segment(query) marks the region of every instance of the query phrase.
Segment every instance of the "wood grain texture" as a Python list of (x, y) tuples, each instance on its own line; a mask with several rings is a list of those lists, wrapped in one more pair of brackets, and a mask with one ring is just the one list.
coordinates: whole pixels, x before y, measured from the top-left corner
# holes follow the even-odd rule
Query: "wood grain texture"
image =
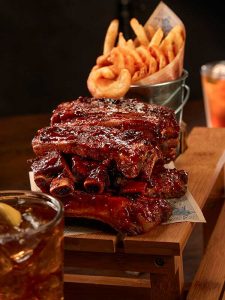
[(72, 274), (64, 274), (64, 282), (77, 283), (88, 284), (99, 285), (103, 285), (108, 286), (106, 285), (116, 286), (129, 287), (150, 288), (150, 280), (145, 279), (133, 278), (118, 277), (106, 276), (99, 276), (91, 275), (93, 276), (88, 275)]
[(97, 252), (112, 253), (116, 252), (116, 247), (118, 242), (117, 239), (117, 235), (113, 234), (101, 233), (94, 233), (82, 234), (74, 236), (68, 235), (70, 236), (65, 236), (64, 241), (66, 250), (81, 251), (90, 251)]
[(31, 141), (37, 130), (42, 127), (49, 125), (49, 115), (45, 115), (37, 115), (19, 116), (3, 118), (0, 119), (0, 166), (1, 170), (0, 175), (0, 189), (30, 189), (28, 173), (30, 169), (30, 165), (28, 164), (27, 160), (34, 157), (31, 145)]
[(65, 282), (64, 287), (64, 299), (67, 300), (79, 299), (80, 300), (110, 300), (135, 300), (139, 299), (144, 300), (153, 300), (150, 295), (150, 288), (136, 287), (128, 286), (104, 285), (92, 284), (91, 282), (88, 284)]
[(187, 300), (218, 300), (222, 298), (224, 292), (225, 274), (225, 237), (224, 233), (225, 223), (225, 204), (224, 204), (214, 230), (211, 237), (204, 256), (199, 267), (188, 295)]
[(165, 273), (171, 272), (175, 273), (179, 266), (177, 263), (177, 257), (175, 260), (173, 256), (165, 256), (143, 255), (120, 253), (101, 253), (87, 252), (70, 251), (66, 250), (65, 253), (65, 270), (75, 268), (88, 268), (96, 270), (109, 270), (114, 271), (118, 270), (125, 271), (142, 272)]

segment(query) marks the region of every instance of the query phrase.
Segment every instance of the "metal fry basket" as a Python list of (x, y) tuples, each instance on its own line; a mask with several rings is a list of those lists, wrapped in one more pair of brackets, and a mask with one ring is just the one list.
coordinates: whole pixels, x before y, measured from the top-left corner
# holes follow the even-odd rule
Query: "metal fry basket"
[(186, 80), (188, 76), (188, 72), (184, 69), (182, 76), (175, 80), (167, 82), (157, 84), (149, 85), (132, 85), (125, 97), (134, 98), (139, 98), (145, 102), (169, 107), (174, 110), (178, 121), (179, 121), (180, 125), (182, 121), (183, 109), (189, 98), (190, 92), (190, 88), (185, 84), (185, 80)]
[(183, 113), (183, 109), (189, 98), (190, 92), (190, 88), (185, 82), (188, 76), (188, 71), (184, 70), (181, 77), (175, 80), (157, 84), (147, 85), (139, 86), (141, 85), (132, 85), (125, 97), (132, 98), (138, 98), (145, 102), (153, 104), (157, 104), (159, 105), (166, 106), (174, 110), (177, 120), (180, 124), (181, 132), (179, 138), (179, 144), (177, 148), (177, 155), (183, 152), (186, 148), (186, 126), (182, 121)]

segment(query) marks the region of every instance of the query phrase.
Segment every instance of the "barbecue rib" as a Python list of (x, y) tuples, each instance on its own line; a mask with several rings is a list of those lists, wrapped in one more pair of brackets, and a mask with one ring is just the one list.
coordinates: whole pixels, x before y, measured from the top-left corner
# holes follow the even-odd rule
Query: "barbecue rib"
[(159, 198), (152, 198), (140, 196), (132, 200), (123, 196), (113, 196), (109, 194), (103, 194), (99, 195), (87, 193), (80, 191), (75, 191), (73, 197), (68, 197), (64, 199), (64, 204), (66, 215), (71, 216), (93, 218), (104, 222), (110, 225), (118, 231), (130, 235), (135, 235), (149, 231), (153, 227), (168, 219), (171, 215), (172, 211), (171, 207), (166, 200)]
[(78, 182), (82, 181), (87, 178), (90, 174), (91, 171), (96, 169), (99, 165), (99, 163), (98, 161), (90, 160), (92, 159), (83, 158), (77, 155), (71, 155), (72, 167), (71, 165), (73, 175), (74, 175), (76, 181)]
[(101, 194), (107, 189), (109, 192), (113, 191), (114, 195), (137, 195), (137, 194), (149, 197), (178, 198), (182, 196), (186, 192), (187, 180), (187, 174), (184, 170), (169, 169), (157, 164), (154, 168), (151, 176), (148, 182), (143, 174), (134, 179), (127, 178), (117, 171), (114, 163), (108, 159), (104, 161), (94, 161), (89, 159), (81, 158), (76, 155), (67, 155), (67, 162), (60, 153), (56, 151), (46, 153), (46, 154), (35, 159), (32, 165), (32, 169), (34, 173), (34, 178), (37, 185), (46, 192), (50, 192), (56, 196), (61, 197), (69, 194), (73, 194), (73, 190), (72, 185), (78, 185), (79, 189), (88, 191), (95, 194)]
[[(132, 130), (121, 131), (116, 128), (107, 128), (99, 126), (71, 126), (67, 125), (54, 126), (41, 129), (33, 140), (33, 149), (36, 155), (42, 155), (47, 152), (56, 150), (65, 153), (70, 153), (79, 155), (82, 157), (91, 158), (95, 160), (113, 159), (116, 163), (119, 171), (121, 171), (127, 178), (135, 178), (142, 170), (152, 172), (145, 164), (152, 158), (154, 162), (156, 159), (157, 153), (150, 143), (143, 138), (143, 133)], [(152, 174), (146, 174), (149, 176)]]
[(163, 168), (160, 173), (156, 173), (153, 171), (149, 182), (145, 181), (142, 177), (134, 180), (130, 180), (125, 178), (121, 179), (118, 179), (117, 183), (120, 190), (120, 194), (132, 194), (139, 193), (139, 194), (151, 197), (162, 197), (166, 199), (173, 198), (178, 198), (184, 195), (186, 191), (188, 176), (187, 178), (187, 173), (183, 170), (169, 169)]
[(84, 181), (84, 187), (86, 191), (92, 193), (99, 194), (103, 193), (104, 190), (109, 187), (110, 183), (110, 181), (108, 171), (108, 165), (110, 164), (110, 160), (105, 160), (96, 168), (91, 171)]
[[(154, 136), (159, 133), (161, 137), (172, 136), (177, 137), (179, 132), (179, 128), (173, 112), (169, 108), (152, 104), (152, 105), (144, 103), (137, 99), (122, 99), (118, 100), (106, 98), (100, 98), (100, 99), (84, 97), (80, 97), (74, 101), (61, 103), (53, 112), (51, 119), (51, 124), (69, 122), (73, 123), (78, 121), (82, 121), (86, 124), (98, 125), (97, 120), (102, 118), (106, 117), (109, 127), (113, 127), (122, 126), (123, 120), (128, 121), (127, 125), (129, 129), (131, 128), (129, 124), (129, 115), (134, 118), (137, 117), (140, 121), (140, 126), (149, 126), (148, 130), (152, 131)], [(124, 117), (119, 124), (113, 126), (113, 120), (114, 114), (119, 123), (119, 118)]]
[(175, 116), (171, 109), (160, 106), (147, 104), (135, 99), (127, 99), (119, 100), (104, 98), (99, 99), (84, 97), (79, 97), (78, 99), (70, 102), (66, 102), (61, 104), (55, 109), (51, 118), (51, 125), (58, 123), (67, 123), (79, 125), (88, 124), (94, 126), (114, 127), (122, 130), (133, 129), (136, 131), (142, 131), (145, 135), (146, 138), (151, 140), (151, 143), (157, 143), (162, 150), (165, 161), (169, 161), (175, 158), (179, 132), (179, 127), (175, 118)]
[(172, 208), (166, 199), (182, 197), (185, 193), (187, 188), (187, 174), (184, 170), (168, 169), (164, 167), (165, 162), (171, 161), (175, 156), (178, 142), (179, 128), (173, 112), (168, 108), (145, 104), (136, 99), (119, 100), (87, 98), (79, 97), (77, 100), (60, 104), (53, 113), (51, 120), (51, 126), (40, 129), (32, 141), (33, 150), (37, 156), (34, 160), (31, 167), (33, 171), (36, 184), (44, 192), (50, 193), (64, 202), (65, 216), (93, 218), (107, 223), (123, 234), (134, 235), (149, 231), (154, 226), (168, 220), (172, 212)]
[[(31, 167), (34, 174), (35, 181), (39, 188), (44, 192), (49, 193), (50, 191), (54, 193), (55, 187), (59, 192), (60, 186), (62, 190), (63, 188), (62, 194), (67, 194), (71, 189), (73, 190), (72, 186), (74, 185), (75, 179), (71, 171), (64, 158), (60, 153), (56, 151), (52, 151), (43, 156), (36, 158), (33, 162)], [(60, 180), (62, 185), (59, 185)], [(70, 182), (70, 188), (68, 183)], [(58, 184), (56, 179), (58, 179)], [(53, 178), (54, 181), (52, 185)], [(67, 193), (66, 191), (67, 188)]]

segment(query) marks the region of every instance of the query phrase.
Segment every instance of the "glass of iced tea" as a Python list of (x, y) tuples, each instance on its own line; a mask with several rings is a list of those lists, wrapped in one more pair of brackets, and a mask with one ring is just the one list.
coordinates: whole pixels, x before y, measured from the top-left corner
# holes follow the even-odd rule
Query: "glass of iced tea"
[(61, 203), (54, 198), (45, 194), (26, 191), (0, 191), (0, 300), (59, 300), (63, 299), (63, 231), (64, 227), (63, 220), (63, 208)]
[(207, 125), (209, 127), (225, 127), (225, 61), (219, 61), (206, 64), (201, 67), (201, 75), (203, 92), (205, 108)]

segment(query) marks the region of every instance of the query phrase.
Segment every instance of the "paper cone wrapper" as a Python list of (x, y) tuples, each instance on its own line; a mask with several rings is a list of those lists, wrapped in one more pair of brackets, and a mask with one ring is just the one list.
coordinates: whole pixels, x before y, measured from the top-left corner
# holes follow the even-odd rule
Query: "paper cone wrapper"
[(166, 35), (174, 26), (179, 25), (183, 26), (184, 36), (184, 45), (179, 51), (174, 60), (165, 67), (157, 72), (142, 79), (136, 82), (135, 85), (142, 85), (155, 84), (169, 81), (174, 80), (178, 78), (182, 75), (184, 58), (185, 42), (186, 37), (186, 33), (184, 25), (175, 13), (164, 3), (161, 1), (147, 21), (144, 27), (146, 27), (149, 25), (156, 29), (161, 27)]

